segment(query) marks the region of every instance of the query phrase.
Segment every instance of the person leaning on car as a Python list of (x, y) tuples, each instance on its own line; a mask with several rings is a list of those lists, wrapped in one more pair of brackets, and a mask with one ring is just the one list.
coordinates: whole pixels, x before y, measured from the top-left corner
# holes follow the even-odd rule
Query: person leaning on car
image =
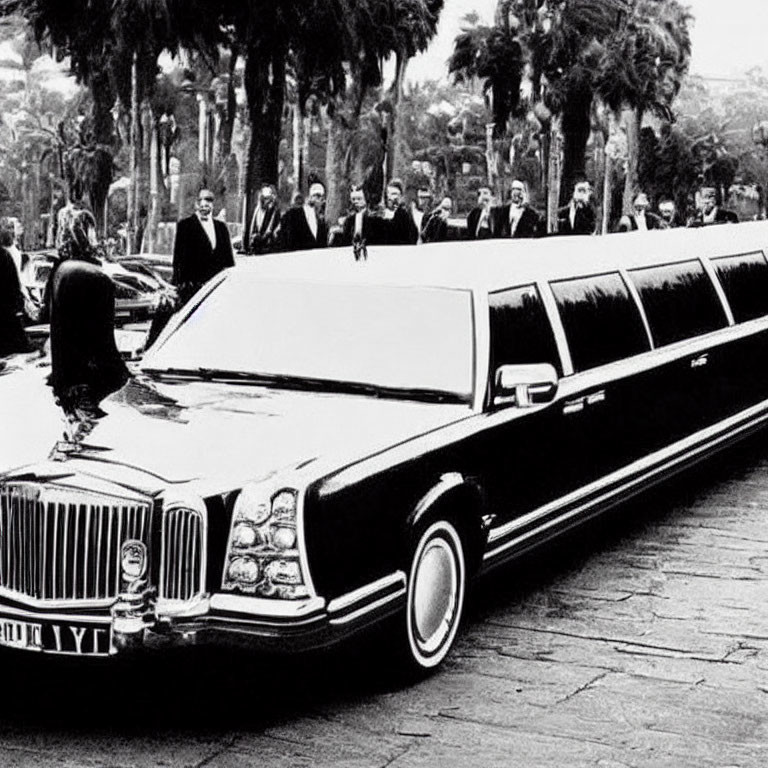
[(178, 222), (173, 253), (173, 283), (177, 287), (180, 303), (186, 303), (197, 290), (210, 279), (223, 270), (234, 265), (234, 257), (229, 234), (226, 224), (213, 218), (214, 195), (211, 190), (201, 189), (198, 195), (194, 214)]

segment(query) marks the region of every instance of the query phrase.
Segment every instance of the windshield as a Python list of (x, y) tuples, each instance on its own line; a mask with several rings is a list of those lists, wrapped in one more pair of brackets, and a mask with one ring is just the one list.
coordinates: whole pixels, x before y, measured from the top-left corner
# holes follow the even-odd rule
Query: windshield
[(166, 340), (147, 354), (143, 368), (148, 371), (197, 372), (227, 372), (267, 378), (299, 379), (307, 382), (367, 385), (382, 390), (404, 390), (416, 393), (442, 393), (469, 402), (473, 387), (473, 317), (470, 291), (432, 288), (273, 281), (259, 277), (258, 272), (235, 271), (222, 281)]

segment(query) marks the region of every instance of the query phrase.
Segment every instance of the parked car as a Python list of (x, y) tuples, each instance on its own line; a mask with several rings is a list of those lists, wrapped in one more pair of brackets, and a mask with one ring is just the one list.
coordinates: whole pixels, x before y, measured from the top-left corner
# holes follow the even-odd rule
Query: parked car
[[(111, 278), (115, 286), (115, 320), (118, 325), (148, 321), (153, 317), (162, 296), (175, 297), (175, 289), (150, 259), (137, 256), (112, 261), (104, 260), (101, 267)], [(25, 314), (28, 324), (39, 323), (42, 315), (45, 287), (51, 272), (58, 261), (58, 253), (53, 249), (25, 254), (22, 270), (21, 282), (25, 303)]]
[(156, 642), (249, 641), (255, 646), (290, 650), (332, 643), (385, 618), (392, 618), (392, 642), (406, 665), (423, 673), (440, 665), (455, 641), (470, 581), (762, 427), (768, 420), (768, 377), (761, 362), (768, 358), (768, 224), (757, 223), (717, 229), (632, 234), (614, 237), (439, 244), (410, 248), (369, 248), (367, 261), (356, 262), (348, 249), (262, 257), (216, 276), (174, 317), (142, 361), (140, 374), (100, 405), (106, 414), (83, 441), (60, 441), (59, 419), (40, 367), (0, 377), (0, 609), (0, 645), (51, 653), (105, 655)]

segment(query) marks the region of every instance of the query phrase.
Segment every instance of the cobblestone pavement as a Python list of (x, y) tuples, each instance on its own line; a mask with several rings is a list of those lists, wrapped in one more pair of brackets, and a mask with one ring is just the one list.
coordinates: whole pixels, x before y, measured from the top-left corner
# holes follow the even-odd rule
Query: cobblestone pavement
[(348, 768), (490, 766), (618, 768), (624, 766), (763, 768), (768, 762), (768, 441), (764, 436), (587, 526), (578, 534), (486, 579), (480, 586), (454, 653), (440, 672), (419, 684), (403, 685), (377, 661), (375, 642), (355, 643), (336, 651), (290, 659), (269, 659), (196, 650), (134, 661), (65, 665), (59, 660), (8, 654), (0, 657), (4, 682), (0, 704), (0, 766), (190, 766), (216, 768), (334, 766)]

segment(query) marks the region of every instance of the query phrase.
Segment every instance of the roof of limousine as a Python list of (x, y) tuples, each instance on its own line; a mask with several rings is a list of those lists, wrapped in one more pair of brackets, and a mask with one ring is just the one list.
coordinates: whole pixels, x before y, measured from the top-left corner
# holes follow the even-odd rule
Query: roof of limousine
[(539, 280), (553, 280), (687, 260), (704, 256), (715, 257), (764, 250), (768, 247), (768, 222), (752, 222), (689, 229), (617, 234), (604, 237), (552, 237), (535, 240), (495, 240), (439, 243), (415, 246), (369, 246), (367, 260), (355, 262), (351, 248), (338, 248), (256, 257), (240, 260), (237, 270), (255, 271), (265, 279), (330, 283), (363, 283), (492, 290)]

